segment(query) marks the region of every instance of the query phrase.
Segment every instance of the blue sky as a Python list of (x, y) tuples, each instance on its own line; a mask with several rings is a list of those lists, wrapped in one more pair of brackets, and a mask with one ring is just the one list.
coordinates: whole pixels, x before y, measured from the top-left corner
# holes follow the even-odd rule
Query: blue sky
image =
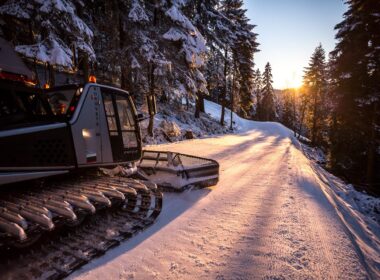
[(346, 7), (343, 0), (244, 0), (248, 18), (257, 26), (254, 30), (258, 35), (258, 39), (260, 52), (255, 54), (255, 64), (262, 72), (267, 61), (271, 62), (274, 83), (274, 87), (279, 89), (289, 87), (297, 87), (302, 83), (303, 69), (307, 66), (310, 56), (320, 42), (325, 49), (327, 58), (329, 52), (334, 49), (335, 43), (335, 33), (334, 26), (342, 20)]

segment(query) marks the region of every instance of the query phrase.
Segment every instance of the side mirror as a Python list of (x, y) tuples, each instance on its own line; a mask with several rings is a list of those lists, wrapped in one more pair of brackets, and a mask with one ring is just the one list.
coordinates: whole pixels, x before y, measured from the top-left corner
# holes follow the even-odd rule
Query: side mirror
[(152, 116), (156, 115), (157, 111), (156, 100), (156, 96), (154, 95), (147, 95), (147, 100), (149, 115)]

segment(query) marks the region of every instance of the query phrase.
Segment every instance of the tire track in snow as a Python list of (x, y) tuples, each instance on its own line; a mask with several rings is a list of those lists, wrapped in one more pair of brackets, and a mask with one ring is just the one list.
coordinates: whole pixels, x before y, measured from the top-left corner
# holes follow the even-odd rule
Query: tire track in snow
[(314, 241), (309, 243), (312, 247), (314, 263), (313, 264), (317, 273), (323, 278), (328, 279), (367, 279), (367, 275), (358, 255), (356, 253), (355, 247), (346, 233), (340, 221), (333, 208), (323, 193), (318, 182), (316, 181), (314, 172), (310, 169), (308, 159), (298, 150), (294, 148), (294, 152), (292, 153), (293, 165), (296, 166), (294, 179), (297, 193), (301, 194), (300, 199), (302, 213), (301, 218), (307, 226), (309, 230), (307, 231), (308, 239)]
[[(107, 263), (101, 263), (88, 274), (78, 275), (83, 279), (119, 278), (123, 270), (121, 278), (148, 279), (309, 279), (360, 279), (366, 276), (350, 242), (325, 199), (311, 173), (302, 169), (308, 161), (301, 157), (285, 133), (280, 131), (265, 134), (255, 132), (242, 135), (232, 135), (210, 139), (197, 140), (162, 146), (158, 149), (169, 149), (207, 157), (213, 156), (220, 161), (222, 173), (220, 182), (212, 191), (168, 224), (163, 224), (161, 229), (144, 241), (114, 260), (109, 259)], [(176, 203), (182, 202), (169, 196), (173, 204), (165, 211), (176, 211)], [(163, 211), (162, 216), (170, 214)], [(191, 196), (191, 192), (184, 194)]]

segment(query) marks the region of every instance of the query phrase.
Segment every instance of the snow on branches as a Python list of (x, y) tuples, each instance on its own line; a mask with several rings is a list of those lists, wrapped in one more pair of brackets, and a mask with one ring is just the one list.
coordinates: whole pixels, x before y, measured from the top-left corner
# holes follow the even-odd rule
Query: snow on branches
[(181, 13), (182, 12), (174, 5), (164, 13), (178, 26), (172, 27), (163, 36), (165, 39), (173, 41), (183, 41), (183, 51), (185, 52), (186, 60), (192, 68), (198, 68), (204, 65), (204, 55), (206, 52), (206, 44), (205, 40), (196, 27), (192, 24), (188, 18)]
[(24, 0), (15, 2), (10, 0), (0, 7), (0, 14), (7, 16), (12, 16), (22, 20), (28, 20), (33, 19), (33, 26), (34, 43), (30, 44), (20, 44), (16, 46), (16, 51), (27, 57), (35, 59), (39, 61), (71, 68), (74, 66), (74, 55), (72, 50), (79, 50), (87, 54), (90, 60), (95, 60), (95, 53), (92, 46), (93, 32), (82, 19), (78, 17), (74, 4), (69, 0), (38, 0), (30, 1)]
[(149, 20), (149, 18), (145, 11), (138, 0), (134, 0), (132, 3), (132, 7), (130, 11), (129, 10), (128, 18), (133, 22), (148, 22)]

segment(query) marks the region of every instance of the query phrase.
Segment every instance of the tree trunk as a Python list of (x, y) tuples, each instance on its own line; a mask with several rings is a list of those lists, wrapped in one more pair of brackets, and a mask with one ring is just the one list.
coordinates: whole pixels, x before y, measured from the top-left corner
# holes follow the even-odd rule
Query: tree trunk
[(158, 0), (154, 1), (154, 5), (153, 20), (153, 25), (156, 26), (157, 26), (158, 22), (158, 7), (157, 9), (158, 4), (157, 2), (159, 1), (156, 1)]
[(260, 121), (261, 119), (261, 92), (260, 94), (261, 89), (257, 89), (256, 94), (257, 101), (256, 108), (256, 114), (255, 116), (256, 120)]
[[(121, 14), (120, 16), (120, 12), (122, 9), (121, 5), (120, 7), (117, 1), (113, 1), (113, 6), (116, 7), (114, 10), (116, 16), (115, 21), (116, 21), (118, 25), (117, 26), (118, 30), (117, 30), (119, 37), (118, 35), (119, 50), (123, 50), (126, 43), (127, 37), (123, 29), (123, 18)], [(126, 65), (130, 65), (131, 64), (121, 63), (121, 69), (120, 84), (121, 88), (130, 92), (131, 92), (131, 82), (129, 78), (130, 74), (131, 68)]]
[(225, 53), (224, 60), (225, 58), (224, 71), (224, 89), (221, 100), (222, 105), (221, 116), (220, 123), (223, 127), (224, 123), (225, 107), (225, 100), (227, 92), (227, 53), (227, 48), (225, 48)]
[(204, 98), (204, 97), (203, 93), (200, 93), (199, 98), (199, 108), (200, 112), (205, 113)]
[(304, 118), (306, 109), (306, 104), (304, 104), (301, 109), (300, 124), (299, 123), (298, 137), (302, 136), (301, 135), (301, 134), (303, 123)]
[(329, 166), (330, 164), (331, 168), (336, 169), (337, 165), (336, 143), (337, 135), (337, 122), (338, 124), (337, 117), (337, 113), (338, 112), (334, 111), (332, 113), (332, 126), (330, 130), (330, 136), (329, 134), (330, 142), (330, 146), (329, 150), (330, 156), (329, 162), (330, 160)]
[(88, 82), (89, 76), (89, 62), (87, 54), (84, 54), (82, 61), (83, 61), (82, 65), (83, 69), (84, 83)]
[(148, 130), (148, 134), (150, 137), (154, 137), (153, 131), (154, 125), (154, 116), (152, 115), (150, 115), (149, 118)]
[(372, 118), (370, 126), (370, 136), (368, 148), (367, 167), (367, 174), (366, 179), (370, 189), (373, 187), (374, 179), (375, 160), (376, 146), (376, 138), (375, 140), (376, 134), (376, 125), (375, 120), (376, 122), (376, 114), (377, 106), (376, 102), (373, 106), (372, 117), (371, 115)]
[(195, 118), (199, 118), (200, 116), (200, 112), (205, 112), (204, 105), (204, 98), (202, 93), (201, 92), (197, 92), (196, 100), (195, 117)]
[(221, 116), (220, 123), (223, 127), (224, 126), (224, 122), (225, 108), (225, 104), (224, 106), (225, 102), (225, 100), (223, 97), (222, 101), (222, 105)]
[(236, 67), (236, 63), (234, 63), (234, 71), (233, 76), (232, 85), (230, 93), (230, 129), (232, 132), (233, 128), (233, 118), (234, 100), (234, 95), (235, 85)]
[(292, 127), (294, 134), (295, 138), (297, 136), (296, 133), (296, 91), (294, 91), (292, 95), (292, 99), (293, 113), (291, 119)]
[[(150, 68), (149, 75), (150, 89), (150, 93), (148, 93), (152, 96), (154, 96), (155, 92), (154, 91), (155, 87), (154, 80), (154, 67), (153, 63), (151, 63), (149, 64)], [(152, 137), (154, 136), (153, 132), (154, 122), (154, 116), (155, 115), (151, 114), (149, 116), (148, 134), (148, 135)]]
[(130, 88), (128, 86), (129, 82), (128, 84), (127, 79), (128, 76), (126, 72), (127, 72), (126, 68), (123, 64), (121, 67), (121, 78), (120, 76), (121, 81), (120, 83), (121, 89), (125, 90), (130, 92)]
[(195, 113), (195, 118), (199, 118), (200, 116), (200, 92), (198, 91), (196, 95)]
[(312, 132), (312, 137), (311, 141), (313, 146), (316, 146), (317, 144), (317, 95), (318, 89), (315, 93), (313, 103), (314, 101), (313, 108), (313, 115)]
[(160, 100), (161, 103), (167, 103), (168, 102), (168, 98), (166, 94), (165, 90), (162, 90), (162, 92)]
[(49, 82), (48, 82), (50, 86), (50, 87), (54, 87), (55, 85), (55, 71), (53, 65), (49, 64), (48, 64), (49, 80)]
[(230, 107), (231, 105), (230, 114), (230, 129), (232, 132), (233, 128), (233, 117), (234, 99), (233, 90), (231, 90), (231, 103)]

